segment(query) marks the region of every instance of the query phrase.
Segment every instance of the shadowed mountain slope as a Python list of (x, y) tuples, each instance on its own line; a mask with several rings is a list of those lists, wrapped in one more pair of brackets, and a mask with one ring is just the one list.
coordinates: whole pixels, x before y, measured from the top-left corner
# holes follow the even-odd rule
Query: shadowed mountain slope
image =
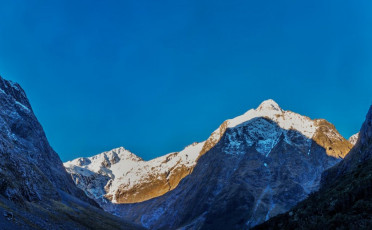
[[(117, 226), (119, 229), (126, 225), (130, 229), (136, 229), (137, 227), (105, 213), (101, 210), (96, 202), (86, 196), (83, 191), (77, 188), (65, 170), (59, 157), (49, 144), (44, 132), (34, 114), (24, 91), (17, 83), (7, 81), (0, 77), (0, 204), (0, 209), (4, 214), (4, 218), (0, 218), (0, 229), (101, 229), (111, 226)], [(89, 225), (95, 219), (103, 219), (94, 226)]]
[(372, 227), (372, 162), (372, 106), (371, 106), (365, 120), (359, 133), (359, 137), (354, 147), (343, 161), (323, 173), (322, 178), (322, 185), (319, 191), (310, 195), (307, 199), (297, 205), (291, 211), (273, 218), (263, 224), (256, 227), (255, 229), (371, 229)]

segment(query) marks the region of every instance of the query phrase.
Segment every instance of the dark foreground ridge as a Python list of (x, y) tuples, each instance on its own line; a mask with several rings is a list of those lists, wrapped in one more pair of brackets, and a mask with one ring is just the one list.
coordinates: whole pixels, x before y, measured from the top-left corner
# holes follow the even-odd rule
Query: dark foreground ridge
[(83, 191), (77, 188), (71, 178), (66, 172), (58, 155), (51, 147), (42, 128), (34, 114), (24, 91), (18, 84), (0, 78), (0, 229), (139, 229), (135, 225), (127, 223), (120, 219), (104, 212), (99, 207), (94, 201), (87, 197)]
[(322, 178), (322, 188), (317, 192), (312, 194), (305, 200), (297, 205), (290, 211), (273, 218), (253, 229), (351, 229), (372, 229), (372, 132), (372, 106), (371, 106), (361, 129), (358, 141), (347, 157), (337, 165), (324, 172)]

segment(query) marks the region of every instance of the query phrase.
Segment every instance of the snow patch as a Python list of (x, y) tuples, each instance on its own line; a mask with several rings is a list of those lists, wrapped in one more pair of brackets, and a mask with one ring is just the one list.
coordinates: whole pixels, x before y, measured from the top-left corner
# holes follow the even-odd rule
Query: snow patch
[(351, 136), (348, 140), (352, 145), (355, 145), (359, 137), (359, 132)]
[(23, 104), (17, 101), (14, 102), (21, 107), (25, 112), (30, 112), (30, 109)]

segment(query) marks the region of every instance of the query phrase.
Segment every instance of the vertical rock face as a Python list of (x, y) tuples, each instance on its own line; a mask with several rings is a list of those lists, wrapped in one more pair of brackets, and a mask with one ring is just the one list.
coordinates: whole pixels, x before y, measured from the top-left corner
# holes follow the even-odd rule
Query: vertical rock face
[(7, 81), (0, 77), (0, 174), (2, 179), (0, 182), (0, 193), (9, 199), (20, 200), (25, 199), (30, 201), (43, 199), (43, 197), (48, 197), (59, 198), (58, 190), (64, 191), (72, 195), (88, 200), (75, 185), (66, 172), (60, 159), (50, 146), (43, 130), (36, 118), (24, 91), (18, 84)]
[[(348, 152), (352, 146), (348, 141), (344, 139), (330, 123), (324, 120), (314, 120), (289, 111), (284, 111), (272, 99), (262, 103), (257, 109), (253, 109), (238, 117), (226, 121), (214, 132), (197, 152), (197, 162), (192, 164), (192, 173), (184, 178), (174, 189), (161, 196), (142, 202), (131, 204), (123, 204), (101, 203), (102, 207), (108, 211), (138, 223), (149, 229), (175, 229), (183, 227), (187, 229), (240, 229), (249, 228), (263, 222), (271, 217), (288, 210), (312, 192), (318, 189), (322, 172), (340, 161)], [(72, 175), (78, 179), (82, 173), (77, 168)]]

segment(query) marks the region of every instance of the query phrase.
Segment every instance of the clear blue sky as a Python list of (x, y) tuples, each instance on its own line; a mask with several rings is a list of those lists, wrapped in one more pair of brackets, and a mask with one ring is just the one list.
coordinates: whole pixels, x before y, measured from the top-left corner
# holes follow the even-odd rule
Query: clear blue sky
[(339, 0), (285, 1), (256, 1), (252, 0), (238, 1), (173, 0), (167, 1), (142, 0), (124, 1), (46, 1), (0, 1), (0, 73), (4, 78), (19, 82), (26, 91), (36, 114), (43, 126), (52, 145), (64, 161), (81, 156), (89, 156), (116, 147), (123, 146), (145, 159), (150, 159), (182, 148), (195, 141), (202, 141), (226, 119), (239, 115), (251, 108), (258, 106), (262, 100), (272, 98), (282, 107), (315, 118), (324, 118), (332, 122), (346, 138), (358, 131), (372, 100), (372, 1)]

